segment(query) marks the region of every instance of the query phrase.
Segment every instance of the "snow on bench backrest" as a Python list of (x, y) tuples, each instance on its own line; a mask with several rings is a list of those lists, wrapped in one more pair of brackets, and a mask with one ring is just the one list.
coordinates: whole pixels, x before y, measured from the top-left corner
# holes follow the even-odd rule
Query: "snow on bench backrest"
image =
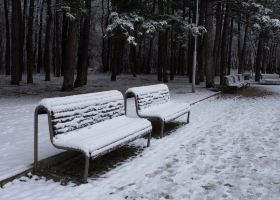
[(170, 96), (168, 87), (164, 84), (157, 84), (159, 85), (155, 85), (139, 87), (130, 88), (127, 92), (128, 93), (134, 93), (138, 105), (138, 109), (141, 110), (148, 108), (152, 106), (162, 104), (167, 102), (170, 101)]
[(233, 76), (225, 76), (226, 85), (229, 86), (233, 85), (235, 83), (234, 78)]
[(39, 103), (43, 106), (48, 109), (51, 114), (54, 135), (65, 133), (78, 129), (86, 127), (105, 120), (110, 119), (121, 116), (125, 114), (124, 107), (124, 101), (122, 93), (118, 91), (108, 91), (104, 92), (94, 93), (88, 94), (76, 95), (72, 96), (44, 99)]

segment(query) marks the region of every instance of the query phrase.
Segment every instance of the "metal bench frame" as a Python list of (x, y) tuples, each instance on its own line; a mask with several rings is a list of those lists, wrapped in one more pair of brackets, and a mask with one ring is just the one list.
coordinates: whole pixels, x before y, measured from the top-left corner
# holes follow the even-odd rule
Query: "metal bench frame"
[(39, 135), (38, 137), (39, 121), (39, 115), (43, 114), (47, 114), (48, 118), (48, 124), (50, 136), (50, 139), (52, 144), (55, 148), (70, 151), (75, 151), (83, 153), (85, 157), (85, 162), (83, 180), (84, 183), (87, 183), (89, 167), (89, 163), (90, 159), (94, 159), (104, 155), (113, 151), (129, 143), (130, 142), (135, 140), (145, 135), (148, 135), (147, 146), (148, 147), (150, 146), (151, 134), (153, 132), (149, 131), (148, 133), (142, 134), (138, 136), (126, 141), (107, 150), (94, 155), (95, 156), (88, 156), (87, 153), (79, 149), (72, 148), (55, 145), (53, 141), (54, 133), (54, 128), (52, 124), (52, 120), (51, 113), (45, 106), (40, 105), (36, 107), (34, 115), (34, 161), (33, 170), (35, 174), (38, 168), (38, 153), (39, 147), (38, 143)]

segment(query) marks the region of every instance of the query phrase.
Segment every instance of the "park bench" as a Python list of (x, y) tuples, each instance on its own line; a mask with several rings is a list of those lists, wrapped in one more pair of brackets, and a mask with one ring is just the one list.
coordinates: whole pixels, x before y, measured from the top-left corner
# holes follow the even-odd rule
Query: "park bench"
[(135, 97), (136, 112), (139, 118), (145, 118), (151, 120), (159, 120), (161, 123), (161, 137), (163, 137), (164, 125), (165, 122), (169, 122), (185, 114), (188, 114), (187, 123), (189, 123), (190, 115), (190, 105), (183, 103), (178, 103), (171, 101), (168, 87), (164, 84), (155, 85), (131, 88), (127, 90), (125, 95), (126, 103), (126, 112), (127, 110), (127, 101), (128, 97)]
[(232, 89), (238, 89), (243, 88), (249, 86), (249, 82), (248, 84), (244, 79), (243, 75), (239, 74), (237, 75), (229, 75), (224, 77), (225, 79), (225, 84), (227, 88)]
[(85, 164), (83, 180), (87, 181), (89, 165), (89, 160), (96, 158), (112, 151), (134, 140), (143, 136), (148, 135), (147, 147), (150, 145), (151, 132), (152, 128), (151, 124), (147, 119), (129, 118), (125, 115), (124, 98), (121, 92), (115, 90), (111, 91), (54, 98), (44, 99), (40, 102), (35, 111), (34, 144), (34, 171), (36, 171), (38, 163), (38, 114), (47, 114), (48, 118), (50, 137), (51, 142), (57, 149), (70, 150), (81, 152), (85, 155)]
[(277, 74), (261, 74), (260, 84), (267, 85), (280, 85), (280, 76)]

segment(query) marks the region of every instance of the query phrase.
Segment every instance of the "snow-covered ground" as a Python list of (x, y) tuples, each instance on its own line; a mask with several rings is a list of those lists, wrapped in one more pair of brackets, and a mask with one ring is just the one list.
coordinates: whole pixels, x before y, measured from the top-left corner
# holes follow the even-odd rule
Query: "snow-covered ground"
[[(0, 199), (22, 199), (50, 199), (54, 200), (69, 199), (145, 199), (149, 200), (154, 199), (239, 199), (279, 199), (280, 193), (280, 86), (256, 86), (260, 89), (268, 91), (263, 97), (226, 95), (221, 97), (216, 97), (195, 105), (192, 108), (191, 123), (172, 130), (169, 135), (161, 139), (152, 139), (150, 148), (145, 148), (141, 153), (109, 170), (100, 177), (92, 177), (88, 184), (80, 185), (70, 184), (64, 187), (59, 183), (34, 176), (30, 178), (24, 177), (7, 184), (0, 191)], [(173, 95), (179, 102), (190, 96), (183, 86), (183, 82), (178, 81), (176, 87), (181, 89), (173, 90)], [(19, 140), (15, 140), (16, 145), (12, 145), (13, 139), (10, 144), (5, 146), (4, 152), (11, 148), (15, 148), (19, 145), (26, 146), (26, 144), (21, 144)], [(26, 109), (30, 111), (35, 102), (25, 102)], [(24, 129), (17, 129), (22, 130), (26, 137), (33, 138), (24, 131), (31, 131), (32, 127)], [(27, 110), (20, 113), (25, 116), (27, 124), (33, 119), (28, 119)], [(137, 140), (135, 145), (144, 145), (146, 140)], [(14, 121), (20, 114), (14, 114), (8, 121)], [(5, 134), (16, 137), (16, 131), (12, 131)], [(9, 126), (1, 120), (1, 128)], [(19, 159), (23, 153), (18, 149), (12, 149), (19, 152)], [(15, 105), (11, 102), (9, 103), (19, 109), (21, 105)], [(181, 117), (181, 121), (186, 119)], [(1, 148), (3, 143), (1, 139)]]
[[(41, 81), (45, 78), (42, 76), (34, 76), (34, 85), (31, 86), (23, 83), (20, 87), (9, 85), (9, 77), (0, 76), (0, 151), (0, 181), (10, 177), (23, 171), (30, 168), (33, 161), (33, 146), (34, 137), (33, 133), (34, 113), (35, 107), (42, 98), (58, 96), (65, 96), (80, 93), (85, 93), (116, 89), (120, 90), (124, 92), (130, 87), (145, 85), (158, 84), (154, 75), (147, 76), (138, 76), (136, 79), (131, 76), (125, 75), (118, 76), (117, 82), (110, 82), (110, 75), (98, 74), (91, 74), (89, 77), (89, 83), (87, 87), (70, 92), (60, 92), (59, 90), (61, 86), (61, 78), (55, 78), (50, 82)], [(175, 81), (173, 81), (168, 84), (171, 91), (171, 95), (177, 101), (190, 103), (214, 94), (214, 92), (204, 89), (202, 84), (197, 90), (195, 94), (190, 93), (191, 89), (186, 77), (177, 77)], [(39, 123), (39, 154), (40, 159), (46, 158), (61, 152), (53, 147), (50, 142), (46, 116), (40, 116)]]

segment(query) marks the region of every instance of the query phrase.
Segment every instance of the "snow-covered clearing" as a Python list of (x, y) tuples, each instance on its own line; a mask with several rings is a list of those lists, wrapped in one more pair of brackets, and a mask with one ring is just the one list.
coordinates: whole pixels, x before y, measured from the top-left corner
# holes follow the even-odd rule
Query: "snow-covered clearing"
[[(280, 192), (280, 86), (257, 86), (263, 90), (274, 92), (273, 94), (261, 97), (242, 97), (227, 95), (223, 97), (213, 98), (198, 104), (192, 107), (191, 123), (172, 130), (169, 135), (161, 139), (152, 139), (150, 148), (146, 148), (136, 156), (108, 171), (100, 177), (92, 177), (87, 184), (77, 186), (73, 184), (63, 186), (56, 182), (41, 177), (38, 181), (36, 175), (31, 179), (24, 177), (6, 185), (0, 191), (0, 199), (26, 199), (30, 200), (35, 199), (114, 199), (193, 199), (279, 199)], [(144, 145), (146, 140), (139, 140), (134, 144)], [(181, 121), (186, 119), (181, 117)]]

